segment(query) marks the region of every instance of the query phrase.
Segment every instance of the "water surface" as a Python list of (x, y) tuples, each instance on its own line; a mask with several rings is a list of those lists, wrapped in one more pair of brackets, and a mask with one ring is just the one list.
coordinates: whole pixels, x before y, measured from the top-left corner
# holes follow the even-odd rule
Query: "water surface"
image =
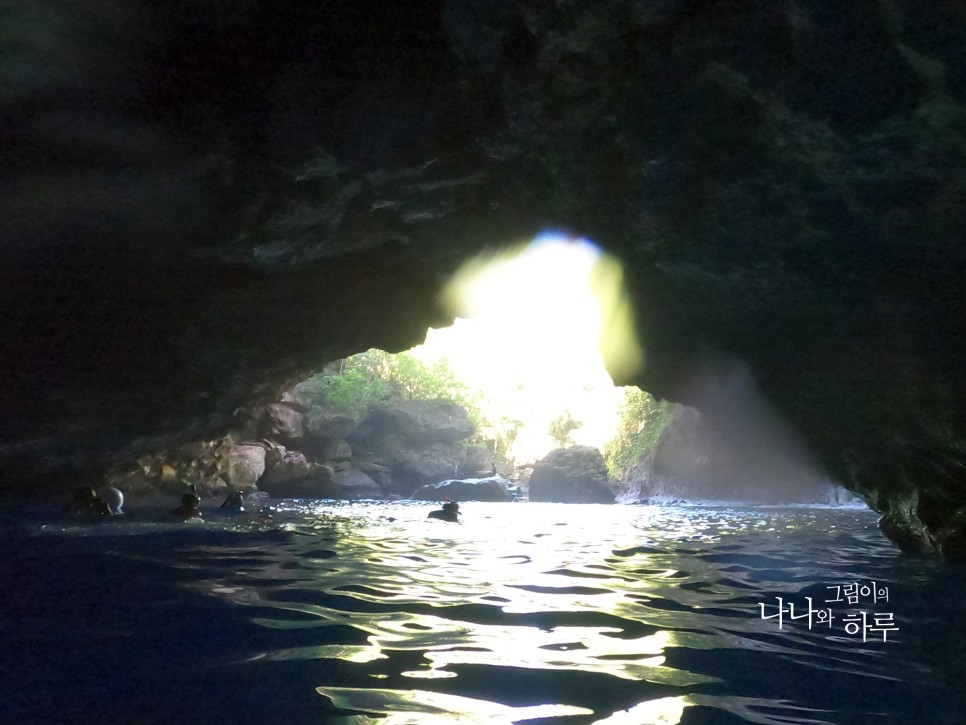
[[(966, 644), (958, 618), (965, 589), (962, 567), (902, 556), (878, 531), (874, 512), (823, 507), (619, 506), (465, 503), (461, 525), (426, 519), (427, 504), (282, 501), (269, 512), (196, 524), (171, 524), (149, 514), (103, 524), (9, 524), (4, 529), (4, 675), (0, 720), (12, 722), (272, 722), (357, 724), (507, 723), (616, 724), (675, 723), (960, 723)], [(829, 603), (848, 584), (870, 585), (887, 590), (889, 600)], [(850, 633), (844, 625), (862, 613), (893, 629)], [(772, 618), (780, 596), (800, 619)], [(831, 609), (832, 624), (818, 623), (818, 609)], [(809, 629), (806, 603), (809, 596), (816, 611)]]

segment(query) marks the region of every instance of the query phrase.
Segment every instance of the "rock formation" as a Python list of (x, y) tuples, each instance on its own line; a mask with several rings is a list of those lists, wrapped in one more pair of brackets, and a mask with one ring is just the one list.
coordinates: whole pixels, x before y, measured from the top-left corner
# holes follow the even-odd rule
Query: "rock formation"
[(535, 465), (529, 481), (529, 500), (536, 502), (586, 503), (614, 503), (615, 497), (610, 485), (607, 469), (603, 457), (598, 449), (586, 446), (573, 446), (552, 451)]
[(749, 432), (740, 417), (718, 420), (693, 408), (682, 407), (673, 412), (653, 448), (641, 463), (624, 473), (618, 500), (626, 502), (636, 501), (655, 496), (672, 499), (745, 501), (773, 504), (827, 502), (831, 483), (794, 449), (776, 444), (773, 436), (764, 437), (757, 431)]
[(478, 479), (458, 479), (448, 480), (422, 486), (414, 491), (410, 498), (418, 500), (437, 501), (447, 498), (457, 502), (470, 501), (495, 502), (507, 502), (513, 500), (513, 496), (508, 492), (509, 482), (501, 477), (496, 476)]
[(719, 364), (689, 384), (687, 396), (699, 409), (676, 405), (644, 461), (622, 475), (624, 490), (617, 496), (621, 500), (638, 500), (654, 495), (669, 496), (676, 499), (735, 500), (771, 503), (826, 502), (831, 485), (829, 478), (793, 429), (789, 427), (758, 391), (745, 366), (732, 361), (729, 365)]
[(349, 438), (368, 452), (371, 457), (391, 470), (391, 493), (407, 497), (418, 487), (453, 478), (462, 470), (467, 457), (462, 442), (474, 432), (474, 426), (465, 409), (457, 405), (438, 401), (416, 400), (399, 400), (375, 408)]
[(371, 347), (404, 350), (446, 319), (436, 296), (448, 273), (482, 249), (517, 242), (550, 225), (587, 235), (623, 261), (647, 364), (631, 381), (654, 394), (688, 403), (689, 382), (722, 359), (740, 359), (787, 422), (800, 432), (825, 469), (882, 512), (884, 531), (907, 550), (966, 556), (966, 254), (960, 238), (966, 222), (966, 15), (960, 2), (557, 0), (416, 0), (406, 3), (245, 2), (214, 14), (208, 4), (90, 1), (81, 15), (67, 0), (36, 0), (9, 8), (3, 31), (16, 37), (1, 61), (0, 113), (4, 119), (0, 243), (0, 469), (7, 489), (100, 476), (112, 462), (220, 434), (240, 407), (269, 402), (324, 361)]

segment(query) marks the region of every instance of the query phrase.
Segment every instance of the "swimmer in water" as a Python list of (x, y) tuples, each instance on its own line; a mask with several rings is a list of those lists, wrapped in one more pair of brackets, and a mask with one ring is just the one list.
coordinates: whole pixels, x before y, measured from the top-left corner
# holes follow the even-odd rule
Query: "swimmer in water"
[(100, 499), (93, 488), (88, 487), (77, 490), (71, 502), (66, 509), (66, 513), (72, 517), (89, 518), (98, 518), (104, 516), (110, 516), (111, 512), (107, 503)]
[(460, 513), (458, 503), (451, 501), (447, 498), (443, 504), (441, 509), (430, 511), (427, 518), (431, 518), (436, 519), (453, 522), (458, 522)]
[(196, 493), (187, 493), (182, 496), (180, 507), (171, 511), (171, 514), (185, 521), (194, 518), (201, 518), (200, 507), (201, 499)]
[(102, 489), (99, 496), (100, 500), (104, 502), (111, 516), (116, 516), (125, 515), (122, 509), (124, 501), (123, 493), (115, 487), (108, 486)]
[(245, 496), (239, 491), (231, 491), (219, 508), (226, 509), (230, 512), (244, 512), (244, 505)]

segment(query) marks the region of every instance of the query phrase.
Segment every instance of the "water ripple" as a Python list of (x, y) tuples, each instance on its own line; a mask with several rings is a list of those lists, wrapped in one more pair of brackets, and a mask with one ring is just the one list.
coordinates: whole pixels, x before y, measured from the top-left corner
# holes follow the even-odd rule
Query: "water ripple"
[[(270, 680), (290, 667), (315, 667), (315, 691), (329, 723), (524, 722), (617, 725), (621, 723), (898, 723), (919, 712), (921, 721), (943, 722), (943, 711), (930, 701), (962, 671), (944, 672), (943, 662), (924, 654), (924, 642), (951, 654), (955, 646), (923, 632), (924, 623), (937, 623), (944, 612), (928, 612), (929, 587), (942, 586), (940, 572), (912, 565), (879, 535), (871, 512), (804, 508), (656, 507), (466, 504), (463, 525), (425, 519), (425, 505), (300, 501), (277, 505), (271, 519), (212, 527), (227, 535), (181, 539), (170, 561), (144, 551), (123, 554), (178, 569), (188, 578), (184, 586), (242, 613), (259, 634), (221, 658), (223, 669), (259, 667)], [(874, 611), (892, 613), (899, 628), (886, 642), (849, 635), (838, 626), (785, 620), (782, 627), (761, 615), (780, 598), (802, 610), (808, 596), (822, 609), (831, 587), (872, 580), (890, 588), (892, 598)], [(836, 622), (848, 612), (835, 605)]]

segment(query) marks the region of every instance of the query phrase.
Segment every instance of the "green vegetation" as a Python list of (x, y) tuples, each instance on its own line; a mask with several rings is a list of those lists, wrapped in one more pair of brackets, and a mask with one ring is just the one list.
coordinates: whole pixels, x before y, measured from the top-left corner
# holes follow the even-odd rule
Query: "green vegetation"
[(552, 420), (549, 426), (548, 432), (551, 438), (558, 447), (562, 448), (573, 443), (572, 437), (572, 433), (584, 424), (574, 419), (569, 409)]
[(470, 440), (484, 444), (494, 453), (504, 457), (508, 456), (511, 448), (517, 439), (524, 425), (523, 421), (502, 414), (498, 419), (494, 420), (484, 416), (478, 426), (476, 435)]
[(657, 401), (649, 394), (637, 388), (625, 388), (625, 400), (621, 407), (617, 433), (612, 441), (605, 446), (605, 459), (609, 470), (613, 476), (635, 465), (643, 460), (657, 442), (676, 406), (668, 401)]
[(326, 405), (362, 416), (378, 404), (394, 399), (438, 400), (458, 404), (466, 408), (476, 423), (479, 419), (478, 396), (455, 377), (444, 360), (429, 366), (408, 352), (391, 354), (375, 348), (326, 366), (323, 372), (308, 379), (296, 386), (296, 391), (309, 400), (310, 407)]

